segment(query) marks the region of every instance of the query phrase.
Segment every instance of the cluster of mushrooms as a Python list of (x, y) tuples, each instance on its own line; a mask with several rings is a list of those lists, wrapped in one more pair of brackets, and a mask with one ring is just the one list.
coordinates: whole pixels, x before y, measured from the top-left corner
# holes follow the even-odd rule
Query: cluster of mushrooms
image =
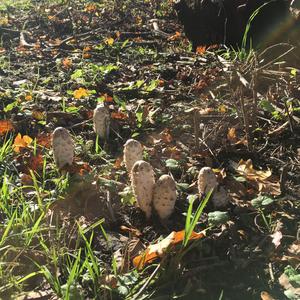
[[(173, 178), (169, 175), (162, 175), (156, 182), (154, 170), (151, 165), (147, 162), (143, 160), (143, 147), (141, 143), (133, 139), (129, 139), (124, 146), (124, 163), (130, 178), (132, 189), (137, 201), (138, 206), (145, 214), (148, 220), (151, 216), (153, 207), (161, 220), (167, 220), (173, 212), (177, 196), (176, 188), (176, 184)], [(56, 165), (60, 169), (67, 165), (72, 165), (74, 156), (74, 142), (68, 130), (62, 127), (58, 127), (53, 131), (52, 143), (54, 158)], [(198, 190), (200, 195), (204, 196), (212, 189), (214, 189), (211, 200), (215, 208), (220, 208), (226, 206), (228, 202), (228, 196), (224, 188), (218, 184), (217, 178), (211, 167), (203, 167), (200, 171), (198, 177)], [(109, 134), (110, 122), (110, 114), (108, 109), (102, 104), (95, 108), (93, 116), (93, 127), (96, 134), (102, 139), (107, 139)]]

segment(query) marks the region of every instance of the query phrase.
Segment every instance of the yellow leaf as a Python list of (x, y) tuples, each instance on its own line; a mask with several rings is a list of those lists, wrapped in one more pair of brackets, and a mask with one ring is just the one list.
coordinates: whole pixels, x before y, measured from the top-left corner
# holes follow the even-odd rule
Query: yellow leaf
[(33, 97), (32, 96), (31, 94), (27, 94), (25, 97), (26, 102), (27, 101), (31, 101)]
[(76, 99), (80, 99), (88, 96), (89, 94), (87, 89), (83, 88), (80, 88), (76, 90), (73, 93), (73, 94)]
[(20, 148), (25, 148), (29, 146), (29, 145), (33, 140), (32, 138), (27, 135), (24, 135), (23, 138), (19, 132), (15, 139), (13, 145), (13, 150), (18, 153), (20, 152)]
[(105, 45), (106, 44), (110, 46), (112, 46), (114, 42), (114, 40), (111, 36), (109, 39), (108, 37), (105, 41)]

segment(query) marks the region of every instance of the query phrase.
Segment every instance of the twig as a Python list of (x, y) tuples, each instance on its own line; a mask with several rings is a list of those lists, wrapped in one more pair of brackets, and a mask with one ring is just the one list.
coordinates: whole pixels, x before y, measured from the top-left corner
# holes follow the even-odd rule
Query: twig
[(195, 145), (197, 152), (199, 149), (199, 113), (198, 109), (195, 109), (194, 112), (194, 125), (195, 141)]
[(139, 297), (143, 292), (146, 288), (150, 282), (156, 274), (158, 271), (161, 265), (159, 263), (158, 265), (155, 269), (151, 275), (147, 280), (140, 290), (132, 299), (133, 300), (139, 299)]

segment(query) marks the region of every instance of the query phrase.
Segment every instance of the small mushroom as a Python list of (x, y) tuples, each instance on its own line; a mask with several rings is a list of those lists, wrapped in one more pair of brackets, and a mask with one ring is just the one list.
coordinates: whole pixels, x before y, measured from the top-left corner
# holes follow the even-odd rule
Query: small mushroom
[(139, 160), (133, 165), (131, 173), (131, 182), (132, 188), (138, 204), (142, 211), (145, 212), (147, 219), (150, 218), (152, 209), (151, 206), (155, 181), (154, 172), (152, 167), (149, 163), (142, 160)]
[(217, 178), (213, 171), (210, 167), (203, 167), (200, 171), (198, 177), (198, 190), (200, 195), (207, 194), (212, 188), (215, 189), (218, 185)]
[(176, 184), (174, 180), (171, 176), (167, 175), (162, 175), (158, 180), (155, 185), (154, 187), (153, 198), (153, 205), (159, 216), (162, 220), (166, 219), (173, 213), (177, 195), (176, 190)]
[(137, 141), (133, 139), (128, 139), (124, 145), (124, 160), (127, 171), (130, 174), (132, 168), (135, 162), (143, 159), (143, 148), (140, 142)]
[(52, 142), (53, 151), (54, 157), (55, 162), (58, 168), (61, 169), (65, 166), (68, 165), (72, 165), (74, 156), (74, 143), (72, 138), (68, 130), (62, 127), (58, 127), (53, 131)]
[(212, 203), (215, 208), (219, 208), (224, 207), (228, 204), (229, 200), (229, 196), (224, 188), (218, 184), (217, 178), (213, 171), (210, 167), (203, 167), (200, 171), (198, 177), (198, 186), (199, 194), (202, 196), (206, 194), (212, 189), (214, 189), (211, 198)]
[(96, 134), (101, 138), (105, 140), (109, 137), (110, 125), (110, 115), (109, 111), (103, 104), (99, 104), (94, 110), (93, 117), (93, 128)]

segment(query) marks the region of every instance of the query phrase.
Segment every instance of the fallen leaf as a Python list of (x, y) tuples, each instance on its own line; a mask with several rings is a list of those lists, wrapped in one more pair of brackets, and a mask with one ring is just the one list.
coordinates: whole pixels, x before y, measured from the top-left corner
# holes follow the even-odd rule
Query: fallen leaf
[(72, 60), (68, 58), (64, 58), (62, 62), (63, 67), (66, 69), (68, 69), (72, 67)]
[(196, 49), (196, 53), (201, 55), (205, 53), (207, 48), (206, 46), (198, 46)]
[(37, 120), (41, 120), (45, 119), (45, 113), (41, 111), (34, 110), (33, 112), (32, 110), (32, 117)]
[(251, 159), (244, 161), (242, 158), (238, 164), (236, 170), (239, 173), (245, 177), (249, 180), (255, 181), (260, 180), (258, 181), (263, 181), (269, 178), (272, 174), (271, 170), (268, 169), (268, 170), (263, 171), (259, 170), (255, 170), (252, 163)]
[(33, 140), (32, 138), (27, 135), (24, 135), (23, 138), (19, 132), (15, 139), (13, 145), (13, 150), (18, 153), (19, 153), (21, 148), (25, 148), (28, 147)]
[(0, 136), (3, 135), (4, 135), (8, 132), (14, 129), (13, 123), (9, 120), (0, 120)]
[(237, 140), (236, 132), (236, 128), (233, 127), (229, 129), (227, 135), (228, 142), (229, 140), (231, 143), (235, 143)]
[(110, 46), (112, 46), (114, 42), (114, 40), (111, 36), (110, 38), (108, 38), (104, 41), (105, 43), (106, 44)]
[[(184, 240), (185, 232), (184, 230), (177, 232), (174, 232), (176, 231), (171, 232), (168, 236), (159, 242), (155, 244), (148, 246), (144, 253), (133, 258), (133, 264), (137, 269), (141, 270), (145, 266), (152, 263), (154, 261), (159, 258), (163, 257), (170, 249), (171, 248), (177, 244), (182, 242)], [(190, 237), (190, 240), (196, 240), (201, 238), (204, 237), (204, 233), (197, 233), (193, 231)]]
[(120, 112), (112, 112), (111, 114), (111, 118), (113, 119), (124, 120), (128, 119), (128, 115), (126, 113)]
[(272, 243), (276, 246), (274, 247), (277, 248), (280, 246), (281, 242), (281, 240), (283, 236), (281, 232), (282, 231), (276, 231), (275, 233), (271, 235), (272, 239)]
[(177, 40), (181, 37), (181, 33), (177, 31), (176, 31), (174, 35), (170, 36), (168, 39), (169, 41), (173, 41)]
[(73, 93), (73, 94), (75, 98), (75, 99), (79, 99), (89, 96), (88, 90), (84, 88), (80, 88), (76, 90)]
[(27, 101), (31, 101), (33, 98), (31, 94), (27, 94), (25, 97), (26, 102)]
[(261, 293), (261, 299), (264, 300), (275, 300), (270, 294), (264, 291), (262, 292)]
[(36, 139), (37, 139), (37, 144), (43, 147), (47, 148), (51, 148), (51, 134), (43, 133), (41, 134), (39, 134)]

